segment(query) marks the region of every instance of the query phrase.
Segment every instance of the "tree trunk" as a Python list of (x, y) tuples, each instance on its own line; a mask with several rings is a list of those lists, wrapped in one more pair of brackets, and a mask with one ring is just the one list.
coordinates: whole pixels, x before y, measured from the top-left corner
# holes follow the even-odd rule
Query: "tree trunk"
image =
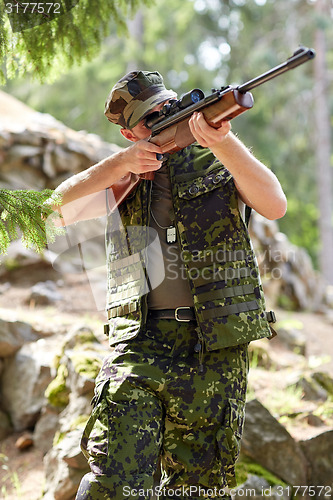
[(143, 64), (142, 60), (142, 56), (144, 52), (144, 18), (143, 13), (140, 8), (136, 13), (133, 19), (129, 20), (127, 24), (134, 46), (132, 47), (133, 53), (132, 60), (128, 62), (127, 67), (127, 71), (130, 72), (139, 69), (146, 69), (142, 68)]
[(328, 84), (329, 82), (326, 64), (326, 44), (324, 27), (325, 25), (324, 21), (329, 17), (329, 4), (328, 0), (317, 0), (315, 5), (318, 13), (318, 27), (315, 34), (315, 41), (316, 57), (314, 61), (315, 67), (315, 104), (316, 138), (316, 154), (319, 207), (319, 223), (321, 247), (320, 254), (320, 270), (324, 278), (329, 284), (333, 284), (333, 255), (332, 192), (331, 144), (329, 98)]

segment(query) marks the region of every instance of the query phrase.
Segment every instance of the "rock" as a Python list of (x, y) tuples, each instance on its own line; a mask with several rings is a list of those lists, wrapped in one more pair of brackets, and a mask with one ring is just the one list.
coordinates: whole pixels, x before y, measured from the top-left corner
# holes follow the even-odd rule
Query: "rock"
[[(331, 430), (320, 434), (308, 440), (302, 441), (299, 443), (310, 465), (309, 480), (307, 484), (315, 486), (325, 486), (330, 488), (330, 493), (332, 493), (333, 483), (333, 430)], [(324, 491), (321, 496), (324, 497)]]
[(302, 330), (294, 328), (278, 328), (278, 337), (281, 342), (287, 347), (294, 352), (301, 355), (306, 356), (306, 343), (307, 341), (305, 333)]
[(65, 354), (68, 360), (67, 362), (68, 370), (68, 383), (71, 390), (75, 392), (76, 395), (82, 395), (87, 393), (93, 391), (95, 383), (95, 379), (102, 365), (103, 360), (107, 352), (106, 348), (99, 344), (91, 349), (83, 349), (79, 351), (75, 350), (66, 350)]
[(34, 444), (33, 440), (32, 435), (31, 433), (26, 432), (20, 436), (16, 441), (15, 443), (15, 447), (20, 450), (25, 450), (29, 448)]
[(58, 291), (56, 283), (50, 280), (43, 282), (38, 282), (31, 288), (31, 292), (27, 300), (28, 303), (32, 303), (35, 305), (44, 305), (51, 304), (56, 301), (63, 300), (63, 296)]
[(268, 339), (262, 339), (255, 342), (249, 344), (249, 357), (252, 368), (256, 367), (260, 367), (268, 370), (276, 368), (276, 362), (272, 358), (272, 351), (270, 348)]
[(326, 290), (326, 294), (325, 301), (328, 306), (331, 310), (332, 314), (333, 312), (333, 285), (328, 285), (327, 289)]
[(255, 500), (260, 500), (264, 497), (262, 493), (264, 490), (268, 490), (270, 486), (268, 482), (265, 479), (249, 473), (247, 480), (241, 485), (235, 489), (235, 496), (233, 496), (233, 500), (239, 500), (245, 498), (250, 497)]
[[(74, 328), (67, 333), (59, 351), (58, 376), (61, 389), (66, 391), (66, 398), (65, 407), (59, 415), (57, 434), (54, 440), (54, 446), (45, 456), (45, 468), (47, 491), (44, 500), (55, 499), (65, 500), (74, 497), (82, 476), (89, 470), (87, 462), (80, 449), (80, 443), (83, 429), (91, 413), (91, 400), (93, 395), (94, 381), (102, 363), (103, 357), (109, 352), (109, 348), (101, 344), (89, 327), (84, 325)], [(49, 387), (47, 393), (51, 392)], [(54, 385), (55, 380), (50, 384)]]
[(324, 387), (317, 382), (314, 378), (312, 374), (303, 374), (299, 380), (296, 384), (296, 387), (302, 388), (304, 400), (305, 399), (312, 401), (326, 401), (328, 394)]
[(232, 498), (232, 500), (241, 500), (249, 497), (255, 500), (264, 500), (268, 498), (276, 500), (290, 500), (290, 488), (282, 486), (282, 484), (273, 486), (264, 478), (253, 474), (249, 474), (247, 480), (241, 485), (234, 490), (236, 494)]
[(7, 321), (0, 319), (0, 357), (4, 358), (12, 356), (25, 344), (31, 342), (36, 341), (39, 337), (35, 334), (33, 329), (31, 325), (27, 323), (19, 321)]
[(0, 285), (0, 294), (3, 294), (11, 288), (11, 284), (10, 282), (6, 282), (1, 284)]
[(49, 266), (51, 269), (51, 263), (47, 256), (47, 251), (44, 255), (38, 254), (32, 250), (25, 248), (20, 240), (16, 240), (11, 242), (6, 255), (0, 255), (0, 276), (7, 275), (9, 270), (10, 271), (14, 269), (25, 267), (28, 268), (29, 266), (40, 265)]
[(256, 252), (265, 292), (269, 293), (269, 297), (273, 305), (278, 305), (293, 310), (305, 309), (315, 311), (319, 310), (325, 296), (325, 284), (313, 267), (310, 257), (304, 249), (291, 244), (286, 235), (278, 231), (277, 221), (270, 221), (256, 213), (251, 216), (250, 231)]
[(81, 450), (80, 445), (82, 434), (82, 429), (75, 429), (67, 434), (64, 439), (62, 439), (58, 446), (59, 452), (66, 463), (72, 468), (87, 471), (88, 467), (87, 461), (83, 454)]
[(58, 366), (56, 377), (52, 380), (48, 386), (45, 391), (45, 395), (51, 405), (56, 408), (65, 408), (69, 401), (69, 388), (67, 384), (67, 380), (68, 372), (67, 368), (63, 363)]
[(289, 433), (269, 412), (259, 401), (254, 399), (246, 404), (246, 414), (242, 445), (242, 453), (248, 456), (287, 483), (293, 485), (301, 485), (306, 484), (306, 461), (301, 449)]
[(311, 413), (305, 417), (307, 424), (314, 427), (319, 427), (325, 424), (325, 422), (319, 417), (318, 416)]
[(45, 455), (44, 460), (45, 473), (47, 478), (46, 489), (44, 496), (41, 498), (44, 500), (74, 500), (79, 485), (82, 477), (89, 470), (88, 466), (86, 470), (76, 469), (69, 466), (64, 460), (64, 456), (61, 452), (61, 448), (54, 447)]
[(45, 454), (52, 448), (55, 435), (59, 427), (59, 412), (49, 405), (44, 405), (41, 411), (41, 415), (38, 420), (35, 426), (33, 436), (34, 443), (35, 447), (41, 450)]
[(118, 146), (104, 142), (101, 138), (96, 135), (72, 130), (48, 114), (38, 113), (6, 93), (0, 91), (0, 108), (6, 111), (1, 113), (0, 134), (0, 155), (1, 163), (0, 182), (10, 189), (42, 189), (47, 187), (52, 188), (60, 184), (61, 180), (88, 167), (106, 157), (120, 150)]
[(12, 426), (9, 417), (5, 412), (0, 409), (0, 441), (7, 437), (7, 436), (13, 432)]
[(40, 339), (32, 344), (26, 344), (14, 356), (5, 359), (5, 363), (4, 370), (1, 381), (1, 391), (4, 406), (8, 412), (12, 421), (15, 430), (20, 431), (34, 426), (38, 418), (42, 408), (46, 403), (46, 399), (44, 394), (45, 390), (53, 378), (52, 367), (54, 356), (53, 352), (55, 347), (59, 341), (56, 339)]
[(66, 334), (62, 347), (59, 349), (58, 360), (57, 375), (52, 381), (46, 391), (46, 395), (50, 403), (54, 406), (61, 408), (67, 406), (71, 393), (78, 397), (87, 393), (92, 393), (94, 386), (96, 377), (101, 367), (104, 358), (109, 351), (109, 347), (102, 345), (95, 336), (92, 330), (85, 326), (75, 327)]
[[(29, 189), (42, 190), (45, 186), (46, 179), (42, 171), (37, 167), (41, 160), (37, 157), (26, 159), (23, 155), (20, 160), (18, 159), (7, 157), (5, 160), (6, 162), (1, 172), (1, 182), (13, 189)], [(23, 170), (21, 162), (26, 165)]]
[(326, 372), (316, 372), (312, 374), (312, 378), (326, 391), (328, 395), (333, 396), (333, 378)]

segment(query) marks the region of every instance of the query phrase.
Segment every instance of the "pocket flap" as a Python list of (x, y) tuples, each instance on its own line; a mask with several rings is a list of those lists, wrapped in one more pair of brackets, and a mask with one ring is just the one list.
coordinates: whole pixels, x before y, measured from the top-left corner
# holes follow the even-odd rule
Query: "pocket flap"
[(209, 172), (207, 175), (198, 177), (189, 181), (183, 182), (178, 185), (178, 196), (183, 199), (191, 199), (196, 197), (210, 192), (214, 190), (218, 187), (225, 185), (233, 176), (224, 168), (221, 167), (216, 170)]

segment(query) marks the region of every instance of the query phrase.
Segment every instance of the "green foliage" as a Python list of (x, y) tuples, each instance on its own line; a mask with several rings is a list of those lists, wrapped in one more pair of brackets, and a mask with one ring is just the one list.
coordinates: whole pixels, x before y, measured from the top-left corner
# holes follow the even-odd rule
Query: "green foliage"
[[(48, 242), (57, 234), (63, 230), (58, 228), (48, 223), (47, 234), (45, 220), (54, 213), (49, 204), (45, 203), (54, 192), (51, 190), (47, 189), (40, 192), (31, 190), (18, 190), (14, 191), (6, 189), (0, 189), (0, 253), (6, 253), (11, 240), (18, 238), (18, 229), (22, 234), (22, 240), (26, 247), (32, 247), (35, 251), (42, 252)], [(53, 203), (56, 204), (61, 200), (53, 195)]]
[(22, 9), (17, 1), (3, 2), (0, 8), (0, 24), (1, 28), (0, 43), (0, 62), (5, 62), (5, 69), (0, 71), (0, 81), (5, 82), (5, 71), (7, 78), (13, 78), (18, 75), (31, 74), (43, 81), (52, 81), (66, 69), (70, 68), (75, 64), (79, 64), (84, 60), (91, 60), (97, 53), (104, 37), (108, 34), (111, 18), (113, 31), (119, 34), (124, 34), (126, 30), (126, 18), (132, 14), (139, 4), (147, 3), (147, 0), (111, 0), (104, 2), (97, 0), (80, 0), (76, 2), (68, 0), (59, 0), (61, 7), (61, 14), (54, 14), (53, 7), (45, 21), (45, 14)]

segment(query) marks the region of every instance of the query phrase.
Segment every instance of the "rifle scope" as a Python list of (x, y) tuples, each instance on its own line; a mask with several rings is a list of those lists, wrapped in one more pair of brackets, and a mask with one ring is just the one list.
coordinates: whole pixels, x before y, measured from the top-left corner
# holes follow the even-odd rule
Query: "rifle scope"
[(150, 129), (166, 117), (171, 116), (179, 111), (188, 107), (195, 103), (196, 103), (205, 98), (204, 92), (200, 89), (196, 88), (182, 95), (179, 100), (170, 100), (170, 103), (164, 105), (161, 111), (152, 113), (147, 116), (145, 123), (146, 128)]

